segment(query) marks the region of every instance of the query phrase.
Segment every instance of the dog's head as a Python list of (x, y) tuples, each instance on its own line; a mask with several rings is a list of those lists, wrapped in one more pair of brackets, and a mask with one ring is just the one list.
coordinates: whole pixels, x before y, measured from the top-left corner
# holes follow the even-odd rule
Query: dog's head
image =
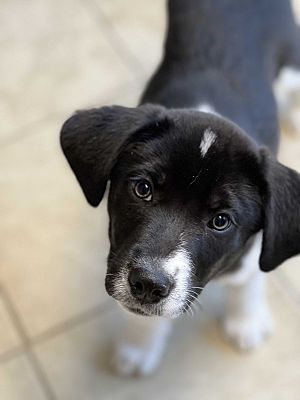
[(64, 123), (61, 134), (62, 148), (90, 204), (96, 206), (100, 203), (109, 180), (110, 184), (108, 207), (110, 219), (109, 235), (111, 244), (106, 281), (107, 291), (125, 307), (140, 314), (175, 317), (183, 312), (205, 284), (212, 278), (224, 272), (228, 261), (240, 253), (249, 239), (258, 231), (263, 230), (263, 238), (260, 259), (260, 268), (265, 271), (271, 270), (288, 258), (300, 252), (300, 177), (296, 172), (281, 165), (265, 150), (260, 149), (234, 124), (223, 118), (209, 114), (184, 110), (167, 110), (160, 106), (145, 105), (137, 108), (128, 108), (115, 106), (78, 112)]

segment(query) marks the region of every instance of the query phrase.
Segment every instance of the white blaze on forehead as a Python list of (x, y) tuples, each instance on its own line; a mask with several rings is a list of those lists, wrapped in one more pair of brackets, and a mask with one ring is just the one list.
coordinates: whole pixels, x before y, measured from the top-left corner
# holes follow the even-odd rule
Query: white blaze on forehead
[(208, 113), (214, 114), (218, 115), (215, 109), (210, 104), (206, 103), (201, 103), (203, 104), (200, 104), (197, 108), (198, 111)]
[(204, 132), (202, 139), (199, 146), (200, 151), (202, 156), (204, 157), (209, 149), (215, 141), (216, 139), (216, 134), (209, 128), (207, 128)]

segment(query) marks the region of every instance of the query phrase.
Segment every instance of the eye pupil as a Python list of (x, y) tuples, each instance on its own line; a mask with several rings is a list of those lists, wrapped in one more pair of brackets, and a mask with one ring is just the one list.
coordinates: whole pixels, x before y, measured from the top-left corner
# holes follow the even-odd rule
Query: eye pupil
[(142, 197), (146, 196), (147, 194), (148, 196), (149, 190), (149, 185), (145, 182), (141, 182), (137, 184), (136, 190), (138, 194)]
[(145, 180), (139, 180), (135, 185), (134, 190), (137, 197), (146, 199), (147, 198), (150, 196), (151, 196), (151, 186), (149, 182)]
[(226, 214), (222, 213), (215, 216), (212, 221), (212, 227), (216, 230), (222, 231), (229, 227), (231, 222), (230, 218), (226, 215)]

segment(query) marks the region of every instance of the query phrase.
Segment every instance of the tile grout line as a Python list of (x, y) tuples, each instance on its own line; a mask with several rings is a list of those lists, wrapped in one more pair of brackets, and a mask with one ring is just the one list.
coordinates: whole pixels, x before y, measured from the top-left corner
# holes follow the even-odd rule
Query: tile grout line
[(67, 332), (85, 323), (86, 322), (91, 321), (104, 313), (109, 311), (107, 302), (104, 304), (98, 305), (76, 316), (70, 318), (55, 326), (51, 327), (43, 332), (37, 335), (30, 340), (31, 345), (34, 346), (45, 342), (62, 333)]
[(22, 355), (26, 350), (26, 348), (22, 345), (20, 345), (12, 348), (0, 354), (0, 365), (10, 361), (15, 358)]
[(49, 328), (30, 339), (25, 333), (26, 341), (23, 346), (16, 347), (4, 353), (0, 354), (0, 364), (4, 363), (24, 353), (27, 349), (43, 343), (50, 340), (56, 336), (61, 334), (67, 332), (72, 329), (96, 318), (102, 314), (109, 311), (107, 302), (104, 304), (98, 305), (76, 316), (70, 318), (66, 320), (61, 323)]
[[(96, 23), (97, 27), (102, 31), (110, 45), (117, 55), (124, 63), (131, 73), (134, 71), (139, 75), (144, 78), (146, 73), (142, 64), (137, 57), (133, 54), (117, 31), (115, 29), (113, 25), (103, 11), (98, 3), (93, 0), (88, 0), (90, 7), (86, 7), (86, 2), (80, 1), (87, 10), (91, 17)], [(100, 21), (102, 22), (104, 28), (101, 28)]]
[(48, 400), (55, 400), (55, 396), (49, 383), (45, 373), (42, 368), (37, 358), (33, 352), (30, 343), (30, 341), (26, 333), (25, 329), (11, 300), (8, 294), (5, 289), (1, 285), (1, 292), (3, 300), (11, 318), (13, 324), (21, 339), (24, 351), (29, 362), (43, 390), (45, 395)]

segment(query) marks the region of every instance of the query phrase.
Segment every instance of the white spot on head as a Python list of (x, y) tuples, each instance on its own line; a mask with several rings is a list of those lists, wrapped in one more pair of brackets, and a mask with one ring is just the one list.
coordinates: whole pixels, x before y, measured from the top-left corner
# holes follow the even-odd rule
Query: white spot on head
[(216, 134), (209, 128), (205, 130), (201, 141), (199, 147), (201, 154), (204, 157), (209, 149), (215, 141), (216, 139)]
[(201, 103), (203, 104), (200, 104), (197, 108), (198, 111), (202, 112), (209, 113), (213, 114), (218, 115), (218, 114), (214, 108), (210, 104), (206, 103)]

